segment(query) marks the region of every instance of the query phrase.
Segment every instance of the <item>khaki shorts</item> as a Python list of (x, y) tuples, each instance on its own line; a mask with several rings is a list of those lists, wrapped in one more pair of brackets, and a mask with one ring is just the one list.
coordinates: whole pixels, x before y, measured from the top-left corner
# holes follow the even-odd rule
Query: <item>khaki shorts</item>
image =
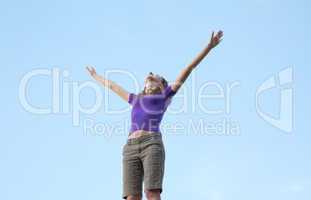
[(157, 134), (144, 135), (137, 138), (127, 139), (126, 143), (123, 147), (123, 193), (122, 197), (125, 199), (130, 195), (138, 195), (142, 196), (143, 186), (144, 182), (144, 190), (159, 189), (162, 193), (162, 185), (164, 173), (165, 155), (165, 151), (163, 142), (162, 137), (160, 133), (155, 133)]

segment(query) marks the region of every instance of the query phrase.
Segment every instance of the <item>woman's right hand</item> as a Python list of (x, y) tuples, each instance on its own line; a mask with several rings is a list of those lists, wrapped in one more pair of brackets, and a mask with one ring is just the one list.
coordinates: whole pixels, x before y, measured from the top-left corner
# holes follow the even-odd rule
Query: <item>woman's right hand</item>
[(86, 68), (90, 75), (99, 83), (104, 86), (109, 88), (110, 89), (118, 95), (124, 100), (125, 100), (127, 103), (129, 99), (129, 92), (124, 89), (116, 83), (107, 79), (106, 79), (100, 75), (97, 74), (95, 68), (91, 66), (86, 66)]
[(95, 68), (91, 67), (92, 66), (87, 66), (86, 68), (91, 76), (95, 78), (97, 74)]

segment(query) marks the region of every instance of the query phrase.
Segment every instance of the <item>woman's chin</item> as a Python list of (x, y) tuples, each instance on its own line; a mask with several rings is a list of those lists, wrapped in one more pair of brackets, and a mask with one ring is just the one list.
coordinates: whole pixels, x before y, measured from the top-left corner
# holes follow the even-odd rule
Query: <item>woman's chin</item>
[(160, 88), (149, 88), (151, 89), (146, 89), (146, 92), (144, 93), (149, 94), (157, 94), (162, 91), (161, 90)]

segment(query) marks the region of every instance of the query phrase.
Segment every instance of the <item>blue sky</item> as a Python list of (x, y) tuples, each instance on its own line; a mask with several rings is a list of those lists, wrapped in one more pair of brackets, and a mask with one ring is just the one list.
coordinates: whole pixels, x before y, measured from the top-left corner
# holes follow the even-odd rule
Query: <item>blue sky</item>
[[(4, 200), (27, 199), (31, 200), (74, 199), (119, 199), (121, 195), (121, 151), (126, 139), (127, 129), (119, 131), (100, 131), (103, 126), (115, 127), (130, 119), (129, 105), (117, 96), (100, 89), (103, 100), (97, 112), (91, 114), (81, 113), (78, 126), (73, 126), (73, 84), (80, 84), (91, 80), (84, 68), (88, 64), (95, 66), (98, 72), (103, 74), (108, 70), (122, 70), (133, 74), (141, 87), (136, 88), (131, 79), (121, 74), (112, 74), (110, 78), (132, 92), (141, 89), (144, 77), (150, 71), (157, 72), (172, 82), (178, 74), (208, 42), (212, 30), (223, 29), (224, 40), (199, 66), (176, 96), (163, 120), (163, 124), (182, 124), (189, 128), (190, 121), (213, 125), (228, 121), (238, 127), (238, 135), (210, 134), (191, 129), (180, 129), (175, 133), (162, 128), (166, 150), (166, 172), (164, 183), (163, 199), (243, 200), (276, 199), (290, 200), (310, 199), (311, 180), (310, 143), (309, 127), (311, 110), (309, 89), (311, 82), (307, 75), (311, 73), (310, 66), (310, 1), (305, 0), (291, 1), (272, 0), (240, 1), (152, 1), (15, 1), (0, 2), (1, 38), (1, 108), (2, 127), (0, 145), (0, 198)], [(67, 77), (60, 80), (69, 84), (69, 112), (40, 115), (26, 111), (20, 101), (19, 88), (24, 75), (38, 68), (47, 70), (58, 69), (69, 73)], [(288, 132), (273, 126), (269, 121), (263, 119), (256, 108), (256, 91), (270, 77), (279, 77), (278, 73), (287, 69), (292, 70), (293, 80), (285, 86), (277, 85), (259, 96), (260, 109), (274, 117), (279, 115), (282, 91), (292, 91), (293, 107), (293, 129)], [(27, 90), (29, 103), (41, 107), (49, 107), (52, 102), (52, 84), (50, 78), (41, 76), (32, 79)], [(226, 92), (226, 86), (236, 82), (229, 96), (230, 112), (225, 112), (225, 98), (197, 100), (201, 89), (206, 82), (217, 83), (217, 88), (208, 88), (207, 93), (217, 95), (220, 87)], [(85, 88), (78, 96), (83, 107), (92, 106), (95, 100), (94, 91)], [(84, 124), (88, 120), (98, 125), (98, 134), (86, 134)], [(207, 113), (200, 109), (199, 101), (210, 109), (218, 109), (219, 113)], [(126, 109), (121, 114), (107, 113), (107, 107), (113, 109)], [(192, 108), (176, 114), (180, 106)], [(285, 115), (291, 105), (285, 104)], [(281, 78), (276, 78), (275, 83), (280, 82)], [(195, 84), (192, 89), (192, 80)]]

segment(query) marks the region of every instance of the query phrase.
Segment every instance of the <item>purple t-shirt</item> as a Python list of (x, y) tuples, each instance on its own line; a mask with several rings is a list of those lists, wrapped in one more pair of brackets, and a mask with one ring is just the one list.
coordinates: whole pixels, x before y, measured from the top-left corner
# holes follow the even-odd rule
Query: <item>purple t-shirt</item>
[(139, 95), (130, 92), (128, 102), (132, 105), (131, 118), (131, 126), (129, 134), (137, 130), (144, 130), (149, 131), (160, 132), (160, 123), (167, 108), (170, 103), (172, 98), (176, 93), (176, 92), (172, 90), (171, 86), (169, 84), (164, 90), (161, 94)]

